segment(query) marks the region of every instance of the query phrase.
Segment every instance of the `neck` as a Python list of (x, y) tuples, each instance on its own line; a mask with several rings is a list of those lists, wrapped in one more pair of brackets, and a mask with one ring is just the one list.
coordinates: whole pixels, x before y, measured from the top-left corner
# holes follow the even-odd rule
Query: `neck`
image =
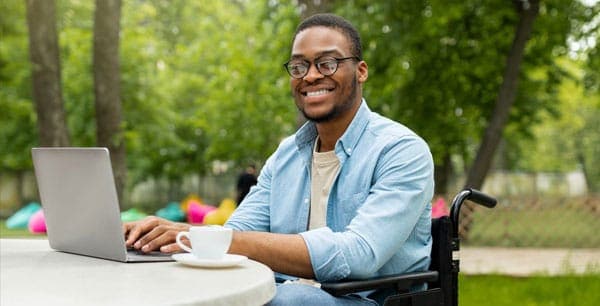
[(361, 101), (357, 101), (353, 107), (346, 112), (340, 116), (332, 120), (325, 122), (317, 123), (316, 126), (319, 137), (320, 144), (318, 148), (320, 152), (333, 151), (338, 139), (342, 136), (352, 121), (358, 110), (361, 104)]

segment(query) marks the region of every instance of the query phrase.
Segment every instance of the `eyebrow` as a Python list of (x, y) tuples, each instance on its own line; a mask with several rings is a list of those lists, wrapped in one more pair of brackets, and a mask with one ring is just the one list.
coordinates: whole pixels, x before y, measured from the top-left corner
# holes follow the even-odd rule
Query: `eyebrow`
[[(338, 56), (342, 56), (342, 54), (337, 49), (333, 49), (331, 50), (327, 50), (319, 52), (318, 52), (314, 58), (315, 59), (322, 58), (320, 57), (327, 56), (333, 56), (337, 55)], [(302, 58), (306, 58), (304, 55), (300, 54), (293, 54), (291, 58), (294, 59)]]

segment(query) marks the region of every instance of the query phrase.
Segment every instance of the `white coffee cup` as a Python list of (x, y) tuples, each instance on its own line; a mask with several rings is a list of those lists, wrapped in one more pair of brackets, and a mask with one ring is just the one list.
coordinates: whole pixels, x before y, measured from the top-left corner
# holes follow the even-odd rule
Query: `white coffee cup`
[[(176, 237), (176, 241), (180, 248), (192, 254), (199, 259), (204, 259), (217, 260), (222, 259), (228, 250), (232, 239), (232, 229), (219, 226), (193, 226), (186, 232), (179, 232)], [(181, 242), (181, 237), (187, 237), (191, 243), (191, 248)]]

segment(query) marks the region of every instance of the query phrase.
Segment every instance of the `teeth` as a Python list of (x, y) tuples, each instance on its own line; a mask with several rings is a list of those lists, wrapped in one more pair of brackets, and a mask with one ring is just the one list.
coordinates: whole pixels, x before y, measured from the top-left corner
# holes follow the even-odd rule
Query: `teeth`
[(328, 93), (328, 90), (326, 89), (322, 89), (322, 90), (311, 92), (307, 92), (306, 95), (307, 96), (309, 97), (321, 95)]

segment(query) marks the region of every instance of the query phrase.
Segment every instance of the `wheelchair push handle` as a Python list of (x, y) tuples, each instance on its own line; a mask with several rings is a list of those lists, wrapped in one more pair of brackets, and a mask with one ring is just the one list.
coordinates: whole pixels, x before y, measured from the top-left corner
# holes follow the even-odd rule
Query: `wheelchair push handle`
[(459, 214), (461, 206), (465, 200), (469, 200), (475, 203), (486, 207), (491, 208), (495, 207), (497, 203), (496, 199), (480, 191), (475, 189), (467, 188), (458, 193), (453, 200), (450, 211), (450, 216), (453, 223), (454, 235), (457, 235), (458, 231)]
[(486, 194), (478, 190), (470, 188), (466, 188), (456, 195), (452, 202), (451, 207), (452, 210), (460, 210), (460, 206), (462, 205), (465, 200), (469, 200), (477, 204), (490, 208), (496, 207), (497, 200), (493, 197)]
[(486, 207), (489, 208), (493, 208), (497, 205), (497, 200), (494, 198), (482, 192), (475, 189), (468, 189), (472, 192), (469, 194), (471, 195), (466, 198), (476, 203)]

